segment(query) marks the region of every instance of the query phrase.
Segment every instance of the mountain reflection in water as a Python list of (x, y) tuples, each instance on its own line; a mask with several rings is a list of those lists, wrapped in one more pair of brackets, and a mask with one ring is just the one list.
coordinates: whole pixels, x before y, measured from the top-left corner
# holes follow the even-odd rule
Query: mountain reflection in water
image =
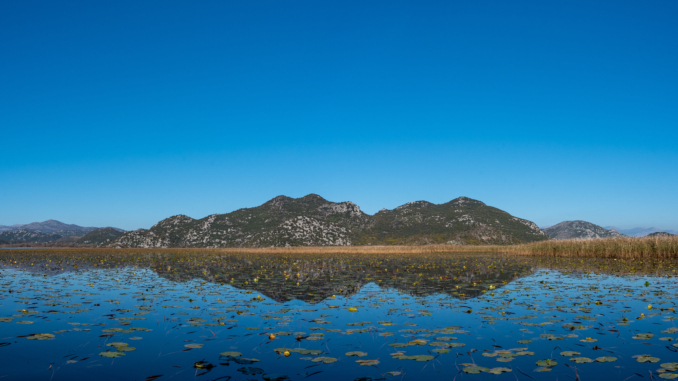
[(494, 255), (462, 255), (421, 257), (413, 256), (361, 256), (357, 255), (287, 256), (214, 254), (210, 256), (175, 253), (170, 254), (112, 255), (94, 252), (86, 255), (62, 256), (57, 253), (35, 253), (0, 257), (2, 266), (45, 275), (57, 275), (65, 272), (133, 267), (151, 269), (161, 277), (176, 282), (183, 282), (199, 279), (212, 283), (229, 284), (237, 288), (256, 291), (278, 302), (284, 302), (295, 299), (311, 303), (316, 303), (334, 295), (350, 296), (358, 292), (368, 283), (374, 283), (385, 289), (393, 289), (412, 296), (423, 296), (440, 293), (463, 299), (476, 297), (486, 292), (497, 289), (518, 278), (533, 273), (535, 269), (528, 260)]

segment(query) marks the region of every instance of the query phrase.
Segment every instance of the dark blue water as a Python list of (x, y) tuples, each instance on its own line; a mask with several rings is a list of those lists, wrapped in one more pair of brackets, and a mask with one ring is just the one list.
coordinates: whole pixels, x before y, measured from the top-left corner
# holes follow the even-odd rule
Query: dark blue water
[[(24, 268), (7, 261), (0, 271), (0, 380), (187, 380), (284, 380), (367, 380), (542, 379), (632, 379), (671, 378), (678, 361), (676, 314), (676, 279), (669, 276), (628, 275), (622, 276), (577, 272), (569, 274), (542, 265), (527, 268), (507, 281), (497, 274), (464, 273), (468, 269), (454, 268), (465, 276), (463, 284), (437, 292), (433, 286), (418, 290), (417, 281), (445, 282), (438, 267), (432, 269), (430, 261), (421, 265), (421, 272), (411, 272), (399, 286), (385, 285), (380, 273), (348, 288), (346, 271), (330, 274), (327, 282), (343, 282), (329, 293), (318, 296), (318, 289), (303, 288), (305, 280), (276, 279), (249, 274), (247, 285), (242, 279), (207, 281), (210, 268), (203, 268), (205, 277), (177, 280), (148, 268), (121, 265), (107, 269), (75, 268), (39, 271), (51, 263), (26, 263)], [(271, 284), (285, 284), (279, 288), (259, 286), (268, 279)], [(450, 277), (449, 284), (461, 281), (460, 276)], [(353, 266), (348, 273), (359, 271), (364, 267)], [(407, 266), (418, 268), (416, 260)]]

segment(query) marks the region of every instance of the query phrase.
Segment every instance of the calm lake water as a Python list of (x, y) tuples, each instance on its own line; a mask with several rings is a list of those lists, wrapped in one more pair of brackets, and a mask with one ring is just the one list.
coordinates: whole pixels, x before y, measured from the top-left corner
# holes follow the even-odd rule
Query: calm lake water
[(675, 264), (632, 261), (594, 260), (551, 260), (497, 255), (365, 256), (299, 256), (166, 254), (68, 254), (12, 252), (0, 253), (0, 380), (282, 380), (466, 380), (645, 379), (678, 377), (678, 365)]

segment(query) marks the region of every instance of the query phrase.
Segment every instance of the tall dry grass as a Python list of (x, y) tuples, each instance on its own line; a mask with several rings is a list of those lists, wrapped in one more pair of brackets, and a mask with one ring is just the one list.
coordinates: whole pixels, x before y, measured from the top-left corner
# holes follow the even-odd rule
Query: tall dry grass
[(631, 259), (678, 259), (678, 235), (669, 237), (613, 238), (586, 240), (551, 240), (511, 246), (451, 245), (397, 246), (340, 246), (318, 247), (277, 247), (255, 248), (220, 248), (216, 249), (196, 248), (172, 248), (168, 249), (152, 248), (143, 249), (139, 248), (116, 249), (104, 248), (100, 249), (84, 248), (39, 248), (23, 250), (1, 250), (0, 254), (17, 254), (30, 251), (48, 251), (58, 253), (93, 252), (128, 253), (126, 254), (161, 253), (213, 254), (217, 253), (230, 254), (255, 254), (288, 255), (307, 254), (311, 255), (324, 254), (407, 255), (449, 253), (496, 253), (556, 257), (587, 257)]
[(630, 237), (584, 240), (551, 240), (507, 247), (506, 252), (518, 254), (563, 257), (589, 257), (635, 259), (678, 259), (678, 236), (669, 236), (667, 237)]

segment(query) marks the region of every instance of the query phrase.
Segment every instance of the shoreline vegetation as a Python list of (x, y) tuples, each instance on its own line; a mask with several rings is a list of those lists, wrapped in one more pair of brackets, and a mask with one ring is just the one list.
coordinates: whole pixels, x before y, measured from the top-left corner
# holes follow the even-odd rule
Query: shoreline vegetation
[(49, 250), (54, 251), (71, 250), (86, 251), (131, 253), (172, 252), (198, 254), (270, 254), (274, 255), (297, 254), (380, 254), (407, 255), (443, 253), (496, 253), (535, 256), (558, 257), (583, 257), (632, 259), (636, 258), (659, 259), (678, 259), (678, 236), (662, 237), (624, 237), (581, 240), (574, 239), (568, 240), (552, 240), (513, 245), (431, 245), (409, 246), (317, 246), (273, 247), (249, 248), (129, 248), (117, 249), (109, 248), (33, 247), (37, 251)]

